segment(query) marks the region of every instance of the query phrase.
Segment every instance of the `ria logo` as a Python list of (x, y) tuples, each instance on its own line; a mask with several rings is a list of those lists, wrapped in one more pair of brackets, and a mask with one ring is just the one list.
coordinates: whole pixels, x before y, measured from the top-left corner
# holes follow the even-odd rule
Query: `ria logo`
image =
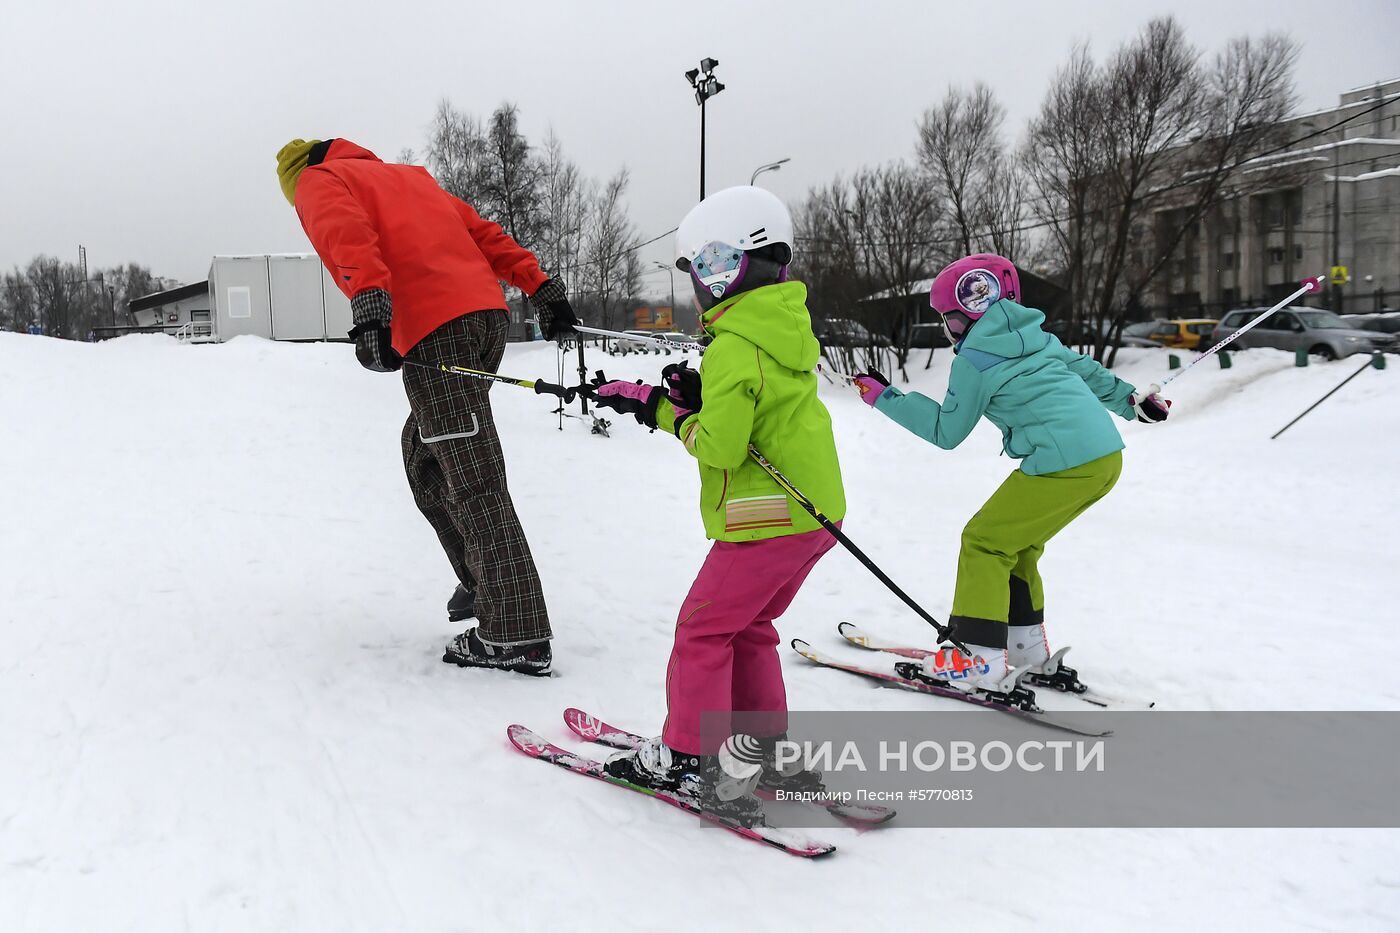
[(723, 772), (737, 781), (746, 781), (760, 772), (763, 758), (763, 748), (756, 738), (745, 734), (735, 734), (728, 737), (718, 754), (719, 762)]

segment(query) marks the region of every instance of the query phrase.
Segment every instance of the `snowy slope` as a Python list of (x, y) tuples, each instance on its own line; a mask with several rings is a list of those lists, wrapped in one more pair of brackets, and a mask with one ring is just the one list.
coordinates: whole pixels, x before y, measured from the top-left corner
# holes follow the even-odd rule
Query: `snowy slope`
[[(823, 831), (842, 851), (822, 864), (786, 858), (658, 805), (551, 769), (508, 750), (503, 727), (515, 720), (562, 740), (561, 708), (576, 704), (641, 730), (658, 730), (673, 614), (704, 553), (693, 464), (673, 440), (617, 418), (609, 440), (568, 419), (560, 432), (545, 399), (504, 386), (493, 391), (517, 504), (536, 554), (557, 629), (555, 678), (542, 682), (441, 664), (450, 570), (406, 489), (396, 441), (407, 406), (398, 380), (361, 371), (346, 346), (273, 344), (249, 338), (198, 348), (142, 336), (91, 346), (0, 333), (0, 850), (0, 930), (540, 930), (561, 916), (580, 929), (711, 929), (730, 913), (754, 929), (830, 929), (886, 919), (943, 918), (973, 929), (1394, 929), (1400, 910), (1400, 833), (1387, 831)], [(1268, 435), (1360, 364), (1359, 359), (1295, 370), (1285, 354), (1252, 350), (1227, 372), (1207, 363), (1173, 386), (1174, 416), (1165, 426), (1124, 425), (1128, 463), (1118, 489), (1052, 545), (1045, 560), (1053, 633), (1099, 685), (1155, 695), (1166, 709), (1400, 708), (1391, 600), (1400, 506), (1395, 491), (1400, 422), (1395, 368), (1363, 375), (1277, 442)], [(947, 614), (959, 528), (1011, 467), (985, 424), (955, 453), (932, 448), (828, 386), (851, 502), (846, 530), (937, 615)], [(927, 639), (927, 628), (839, 549), (818, 570), (779, 628), (832, 650), (836, 622), (862, 618), (887, 635)], [(920, 709), (932, 701), (792, 660), (787, 664), (789, 699), (799, 709)], [(555, 379), (555, 352), (547, 346), (510, 347), (502, 372)], [(1119, 371), (1137, 383), (1166, 375), (1164, 353), (1130, 353)], [(597, 358), (612, 375), (652, 376), (663, 360)], [(941, 397), (946, 356), (913, 385)], [(1309, 692), (1299, 685), (1324, 673), (1350, 687)]]

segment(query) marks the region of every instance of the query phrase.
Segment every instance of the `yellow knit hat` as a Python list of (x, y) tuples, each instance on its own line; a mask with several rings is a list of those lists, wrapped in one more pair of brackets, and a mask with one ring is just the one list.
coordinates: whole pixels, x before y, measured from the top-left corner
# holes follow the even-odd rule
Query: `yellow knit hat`
[(305, 140), (297, 138), (284, 145), (277, 153), (277, 170), (282, 191), (289, 203), (295, 206), (295, 190), (297, 181), (301, 172), (307, 165), (309, 156), (313, 148), (320, 144), (320, 140)]

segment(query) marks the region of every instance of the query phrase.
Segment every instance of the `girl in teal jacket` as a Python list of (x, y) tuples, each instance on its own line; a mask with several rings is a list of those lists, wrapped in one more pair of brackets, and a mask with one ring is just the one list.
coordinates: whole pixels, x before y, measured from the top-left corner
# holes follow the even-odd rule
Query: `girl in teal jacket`
[(903, 393), (876, 372), (860, 374), (855, 380), (864, 400), (905, 428), (946, 450), (959, 446), (982, 416), (1002, 430), (1004, 453), (1022, 462), (963, 529), (950, 628), (972, 653), (972, 661), (948, 647), (925, 659), (924, 673), (936, 679), (996, 693), (1007, 693), (1027, 667), (1045, 683), (1061, 675), (1057, 654), (1052, 661), (1044, 628), (1044, 591), (1037, 564), (1047, 541), (1112, 489), (1120, 474), (1123, 442), (1109, 414), (1153, 423), (1166, 419), (1169, 403), (1153, 395), (1139, 398), (1135, 388), (1089, 358), (1071, 351), (1042, 329), (1044, 314), (1018, 304), (1019, 280), (1014, 266), (1000, 255), (980, 254), (954, 261), (934, 279), (930, 300), (956, 344), (947, 395), (941, 404), (918, 393)]

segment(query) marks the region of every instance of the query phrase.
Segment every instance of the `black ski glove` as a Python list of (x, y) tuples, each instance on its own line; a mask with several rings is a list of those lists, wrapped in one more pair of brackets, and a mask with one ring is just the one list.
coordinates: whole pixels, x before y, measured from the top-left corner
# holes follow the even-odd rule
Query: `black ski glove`
[(579, 322), (568, 300), (564, 283), (556, 278), (549, 278), (530, 296), (530, 300), (536, 311), (537, 319), (544, 337), (548, 340), (560, 339), (565, 335), (574, 332), (573, 327)]
[(390, 323), (392, 318), (392, 308), (390, 294), (382, 289), (369, 289), (354, 296), (351, 301), (352, 319), (355, 325), (348, 335), (355, 343), (357, 359), (364, 368), (377, 372), (394, 372), (402, 367), (402, 357), (392, 348)]
[(1141, 397), (1135, 393), (1129, 398), (1139, 422), (1148, 423), (1158, 423), (1168, 419), (1171, 401), (1160, 397), (1155, 391)]
[(675, 412), (674, 426), (673, 430), (678, 438), (682, 423), (688, 416), (700, 410), (702, 406), (702, 385), (700, 372), (689, 368), (689, 361), (666, 365), (662, 372), (662, 381)]

